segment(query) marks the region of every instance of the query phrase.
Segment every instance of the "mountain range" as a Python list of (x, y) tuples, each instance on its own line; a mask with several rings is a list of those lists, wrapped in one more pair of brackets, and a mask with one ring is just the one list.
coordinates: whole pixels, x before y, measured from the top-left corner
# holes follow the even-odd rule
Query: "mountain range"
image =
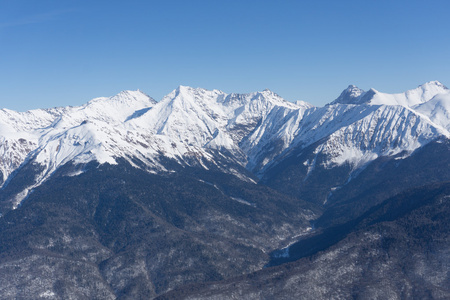
[[(79, 107), (65, 107), (17, 112), (5, 109), (0, 110), (0, 290), (2, 298), (27, 299), (71, 299), (226, 298), (308, 298), (445, 298), (450, 296), (450, 279), (445, 270), (450, 261), (448, 229), (448, 184), (450, 177), (450, 90), (438, 81), (432, 81), (404, 93), (388, 94), (372, 89), (365, 91), (351, 85), (329, 104), (321, 108), (302, 101), (288, 102), (270, 90), (245, 94), (228, 94), (221, 91), (180, 86), (158, 102), (141, 91), (124, 91), (113, 97), (96, 98)], [(393, 275), (397, 282), (385, 288), (374, 283), (386, 280)], [(409, 256), (420, 258), (415, 268), (408, 268)], [(340, 273), (335, 281), (317, 277)]]

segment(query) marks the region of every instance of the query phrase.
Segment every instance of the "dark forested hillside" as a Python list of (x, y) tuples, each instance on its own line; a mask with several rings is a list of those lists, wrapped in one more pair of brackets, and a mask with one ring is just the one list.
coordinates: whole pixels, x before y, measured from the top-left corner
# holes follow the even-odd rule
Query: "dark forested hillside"
[(258, 270), (267, 262), (269, 253), (290, 240), (297, 232), (306, 231), (310, 220), (316, 217), (318, 210), (312, 205), (279, 193), (266, 187), (240, 180), (236, 177), (215, 171), (183, 170), (165, 176), (153, 175), (132, 167), (124, 162), (116, 166), (90, 164), (88, 171), (79, 176), (65, 176), (65, 170), (61, 169), (56, 176), (33, 192), (20, 208), (9, 213), (0, 219), (0, 276), (3, 282), (0, 293), (5, 296), (10, 295), (17, 299), (28, 299), (31, 293), (45, 294), (50, 289), (58, 297), (84, 299), (117, 297), (128, 299), (153, 297), (158, 294), (188, 283), (218, 280)]
[[(335, 234), (339, 236), (340, 241), (333, 246), (328, 245), (315, 254), (302, 252), (308, 246), (301, 246), (302, 242), (292, 246), (291, 255), (303, 258), (293, 262), (265, 269), (252, 274), (220, 282), (192, 286), (167, 293), (157, 299), (276, 299), (441, 299), (448, 299), (450, 295), (449, 257), (450, 249), (450, 183), (444, 183), (411, 190), (389, 199), (372, 209), (348, 227), (335, 228)], [(312, 245), (312, 237), (303, 242), (312, 246), (319, 244), (326, 245), (329, 234), (319, 234)]]

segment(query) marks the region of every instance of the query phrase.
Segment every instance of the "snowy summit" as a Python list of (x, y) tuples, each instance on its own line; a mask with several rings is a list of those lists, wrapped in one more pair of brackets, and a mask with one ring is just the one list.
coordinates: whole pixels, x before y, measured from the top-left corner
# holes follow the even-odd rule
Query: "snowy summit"
[[(166, 172), (170, 170), (162, 158), (171, 160), (182, 165), (195, 165), (205, 168), (218, 163), (215, 157), (219, 154), (224, 158), (237, 163), (256, 174), (260, 174), (280, 157), (287, 154), (294, 147), (303, 149), (314, 144), (316, 154), (322, 153), (328, 157), (327, 166), (349, 163), (356, 170), (377, 157), (411, 152), (434, 140), (450, 137), (450, 91), (439, 82), (433, 81), (401, 94), (385, 94), (372, 89), (366, 92), (350, 84), (333, 103), (320, 108), (303, 101), (289, 102), (269, 90), (245, 94), (227, 94), (221, 91), (180, 86), (158, 102), (140, 91), (124, 91), (115, 96), (93, 99), (83, 106), (33, 110), (25, 112), (17, 112), (5, 109), (0, 110), (0, 165), (3, 186), (7, 185), (16, 170), (29, 163), (41, 166), (33, 184), (17, 195), (16, 205), (34, 188), (51, 176), (54, 171), (66, 164), (82, 165), (94, 160), (103, 163), (115, 164), (118, 158), (124, 159), (136, 167), (144, 167), (151, 172)], [(314, 161), (304, 161), (309, 168), (314, 169)]]

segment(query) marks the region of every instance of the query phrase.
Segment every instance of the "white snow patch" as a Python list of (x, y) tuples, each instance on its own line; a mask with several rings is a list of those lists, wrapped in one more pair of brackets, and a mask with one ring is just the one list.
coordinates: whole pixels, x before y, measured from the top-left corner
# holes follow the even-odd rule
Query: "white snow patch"
[(49, 290), (46, 291), (39, 294), (40, 299), (41, 298), (47, 298), (51, 299), (56, 297), (56, 295), (53, 291)]
[(241, 198), (235, 197), (230, 197), (231, 199), (240, 203), (243, 204), (254, 207), (256, 207), (256, 204), (254, 203), (252, 203)]

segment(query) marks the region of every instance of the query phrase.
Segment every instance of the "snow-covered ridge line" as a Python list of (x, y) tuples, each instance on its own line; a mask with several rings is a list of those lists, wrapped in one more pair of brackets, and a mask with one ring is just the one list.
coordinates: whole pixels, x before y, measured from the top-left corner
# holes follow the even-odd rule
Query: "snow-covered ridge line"
[(445, 94), (450, 92), (450, 90), (444, 85), (438, 81), (431, 81), (403, 93), (389, 94), (380, 92), (372, 88), (367, 92), (353, 85), (351, 85), (341, 93), (339, 97), (330, 104), (361, 104), (365, 103), (375, 105), (399, 105), (408, 107), (412, 107), (419, 105), (428, 101), (438, 94)]
[(93, 161), (114, 164), (117, 158), (124, 158), (134, 165), (137, 158), (151, 172), (170, 171), (159, 158), (169, 158), (180, 164), (189, 165), (195, 164), (204, 168), (217, 164), (215, 155), (219, 152), (222, 158), (243, 165), (255, 173), (259, 172), (293, 147), (305, 147), (321, 141), (316, 150), (328, 156), (327, 168), (349, 161), (356, 169), (379, 156), (390, 155), (404, 151), (410, 152), (441, 136), (449, 136), (450, 91), (438, 82), (430, 82), (401, 94), (384, 94), (372, 89), (367, 92), (351, 85), (334, 101), (321, 109), (302, 101), (294, 103), (287, 101), (269, 90), (245, 94), (227, 94), (221, 91), (180, 86), (158, 102), (140, 91), (124, 91), (115, 96), (96, 98), (81, 106), (29, 111), (21, 113), (8, 110), (0, 110), (0, 166), (4, 182), (22, 164), (30, 160), (42, 166), (44, 171), (36, 177), (36, 185), (45, 180), (59, 167), (69, 162), (79, 164)]

